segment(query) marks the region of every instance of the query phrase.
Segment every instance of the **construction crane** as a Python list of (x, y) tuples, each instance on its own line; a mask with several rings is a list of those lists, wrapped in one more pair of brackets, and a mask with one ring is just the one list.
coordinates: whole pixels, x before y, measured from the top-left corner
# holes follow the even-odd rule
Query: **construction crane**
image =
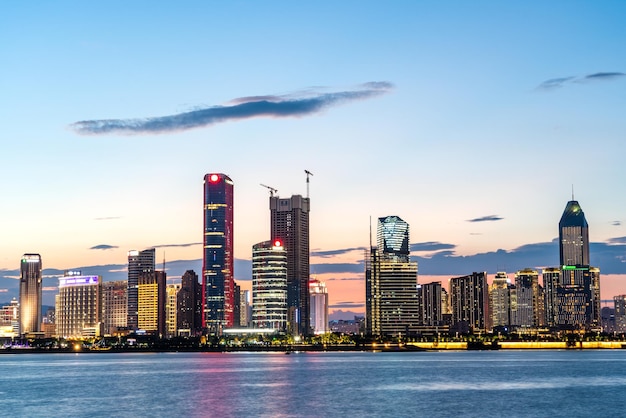
[(273, 197), (275, 192), (276, 194), (278, 191), (278, 190), (272, 187), (263, 184), (259, 184), (262, 186), (268, 189), (269, 189), (270, 196)]
[(304, 172), (306, 173), (306, 177), (307, 193), (307, 198), (309, 198), (309, 177), (313, 175), (314, 174), (305, 169)]

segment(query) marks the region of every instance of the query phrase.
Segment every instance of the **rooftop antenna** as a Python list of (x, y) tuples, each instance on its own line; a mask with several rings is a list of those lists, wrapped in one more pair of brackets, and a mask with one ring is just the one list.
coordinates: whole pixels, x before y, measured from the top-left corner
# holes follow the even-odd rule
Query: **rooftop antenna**
[(270, 196), (273, 197), (275, 192), (276, 194), (278, 191), (278, 190), (272, 187), (263, 184), (259, 184), (262, 186), (268, 189), (269, 189)]
[(371, 216), (370, 214), (369, 221), (369, 233), (370, 249), (371, 251), (372, 245), (372, 227)]
[(574, 187), (572, 183), (572, 201), (576, 200), (574, 198)]
[(165, 252), (164, 250), (163, 257), (162, 271), (165, 273)]
[(311, 176), (314, 174), (309, 171), (305, 169), (304, 171), (306, 174), (307, 192), (307, 193), (306, 197), (309, 198), (309, 176)]

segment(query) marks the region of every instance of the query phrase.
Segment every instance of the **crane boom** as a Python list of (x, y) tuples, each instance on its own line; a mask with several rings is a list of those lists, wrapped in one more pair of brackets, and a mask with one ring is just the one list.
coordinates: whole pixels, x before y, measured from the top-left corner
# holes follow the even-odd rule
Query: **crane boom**
[(272, 197), (275, 195), (273, 194), (278, 192), (278, 190), (272, 187), (263, 184), (259, 184), (263, 187), (267, 188), (269, 191), (271, 197)]
[(306, 180), (307, 192), (307, 196), (305, 197), (309, 198), (309, 177), (314, 175), (313, 174), (313, 173), (305, 169), (304, 171), (306, 175)]

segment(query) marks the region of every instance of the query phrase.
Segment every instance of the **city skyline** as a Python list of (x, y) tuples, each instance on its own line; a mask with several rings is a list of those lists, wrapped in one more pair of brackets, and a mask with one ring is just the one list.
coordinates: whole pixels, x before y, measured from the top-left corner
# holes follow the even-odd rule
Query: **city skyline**
[[(626, 5), (614, 3), (527, 2), (523, 4), (447, 2), (401, 2), (391, 9), (377, 4), (323, 2), (312, 5), (205, 4), (193, 1), (185, 8), (166, 5), (148, 10), (138, 4), (112, 3), (76, 7), (73, 3), (1, 6), (0, 35), (8, 41), (0, 76), (5, 99), (2, 103), (4, 155), (11, 156), (0, 168), (4, 179), (0, 251), (0, 296), (17, 295), (21, 254), (42, 254), (45, 302), (63, 271), (73, 269), (102, 276), (105, 281), (125, 279), (127, 251), (156, 248), (157, 260), (166, 259), (168, 278), (177, 278), (190, 269), (202, 274), (200, 190), (204, 173), (227, 173), (235, 183), (234, 280), (239, 284), (251, 284), (251, 246), (269, 236), (266, 183), (284, 196), (308, 194), (304, 170), (312, 170), (310, 223), (311, 275), (327, 284), (331, 308), (364, 312), (363, 254), (369, 243), (369, 219), (396, 214), (412, 226), (411, 252), (420, 265), (418, 282), (429, 283), (432, 276), (450, 278), (479, 271), (512, 273), (524, 269), (559, 265), (557, 220), (574, 187), (575, 197), (583, 205), (590, 228), (590, 264), (601, 268), (603, 300), (626, 292), (626, 224), (621, 179), (626, 177), (623, 110), (626, 85)], [(116, 130), (93, 131), (104, 120), (117, 120)], [(173, 127), (166, 129), (144, 129), (137, 119)], [(580, 167), (564, 159), (564, 151), (576, 151)], [(193, 118), (193, 125), (179, 125), (182, 116)], [(118, 128), (138, 125), (133, 134)]]

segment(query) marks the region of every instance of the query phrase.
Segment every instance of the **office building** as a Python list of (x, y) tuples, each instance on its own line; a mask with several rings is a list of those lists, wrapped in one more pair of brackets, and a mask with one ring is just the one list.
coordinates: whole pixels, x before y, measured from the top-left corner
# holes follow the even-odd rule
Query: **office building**
[(139, 328), (138, 323), (138, 280), (140, 275), (149, 273), (155, 271), (155, 249), (151, 248), (142, 251), (132, 250), (128, 252), (128, 269), (127, 292), (127, 326), (129, 330), (136, 330)]
[(547, 326), (553, 328), (557, 327), (558, 321), (557, 322), (558, 304), (558, 297), (557, 295), (561, 280), (561, 269), (552, 267), (550, 268), (546, 268), (542, 270), (542, 274), (544, 293), (545, 321)]
[(443, 326), (443, 320), (442, 289), (441, 282), (432, 282), (430, 283), (418, 285), (418, 296), (420, 311), (420, 322), (422, 326), (430, 327)]
[(511, 324), (510, 316), (511, 310), (511, 284), (507, 275), (505, 272), (497, 272), (489, 288), (489, 300), (491, 320), (491, 325), (494, 330), (504, 331), (508, 331)]
[(233, 221), (234, 187), (233, 181), (226, 174), (212, 173), (204, 176), (204, 194), (203, 271), (202, 275), (203, 297), (203, 327), (207, 328), (209, 333), (213, 335), (220, 335), (223, 329), (233, 327), (234, 323), (234, 225)]
[(111, 336), (116, 335), (127, 330), (128, 305), (127, 298), (128, 286), (126, 280), (121, 280), (102, 283), (103, 305), (103, 334)]
[(511, 322), (514, 327), (524, 329), (535, 329), (543, 324), (543, 314), (541, 294), (538, 278), (538, 271), (531, 269), (519, 270), (515, 275), (516, 303), (515, 309), (511, 309)]
[(316, 279), (312, 279), (309, 284), (310, 300), (310, 322), (313, 333), (317, 335), (327, 333), (329, 330), (328, 305), (328, 292), (325, 284)]
[(614, 308), (615, 328), (616, 333), (626, 333), (626, 294), (614, 296)]
[(304, 198), (299, 195), (294, 195), (289, 198), (282, 198), (271, 195), (270, 202), (271, 231), (270, 235), (271, 241), (281, 241), (287, 252), (287, 292), (288, 314), (288, 331), (294, 335), (308, 335), (310, 331), (310, 323), (309, 267), (309, 223), (310, 201), (308, 197)]
[(163, 271), (153, 271), (140, 274), (138, 278), (138, 329), (148, 332), (161, 338), (166, 336), (167, 331), (166, 326), (166, 304), (167, 300), (166, 283), (166, 273)]
[(386, 216), (378, 219), (377, 230), (377, 247), (371, 247), (366, 257), (366, 331), (369, 335), (378, 336), (403, 336), (415, 334), (420, 324), (420, 317), (417, 290), (417, 277), (418, 267), (416, 262), (410, 261), (409, 242), (409, 224), (397, 216)]
[(252, 322), (253, 328), (268, 328), (282, 331), (286, 330), (288, 309), (287, 302), (287, 252), (280, 240), (262, 242), (254, 245), (252, 249)]
[(488, 302), (488, 294), (487, 277), (485, 272), (475, 272), (470, 275), (450, 279), (450, 301), (452, 313), (452, 324), (455, 331), (460, 333), (475, 332), (473, 333), (484, 331), (488, 329), (490, 320)]
[(203, 310), (202, 299), (202, 287), (198, 279), (198, 275), (192, 270), (187, 270), (183, 275), (181, 279), (181, 287), (177, 295), (178, 312), (177, 323), (177, 329), (178, 335), (191, 336), (200, 333), (202, 329), (202, 314)]
[(9, 304), (5, 305), (0, 308), (0, 337), (5, 338), (14, 338), (19, 337), (19, 303), (17, 299), (13, 298)]
[(42, 263), (40, 254), (24, 254), (21, 259), (19, 297), (19, 303), (20, 309), (19, 313), (20, 323), (20, 334), (25, 335), (40, 332), (42, 295)]
[(177, 319), (178, 314), (177, 295), (181, 288), (181, 284), (166, 284), (166, 299), (165, 314), (166, 322), (165, 326), (166, 330), (165, 334), (168, 339), (177, 335)]
[(240, 293), (240, 327), (249, 327), (252, 317), (251, 293), (250, 290), (241, 290)]
[(102, 320), (102, 277), (92, 275), (86, 276), (67, 272), (64, 277), (59, 278), (59, 292), (56, 301), (56, 335), (60, 338), (70, 339), (100, 336), (102, 332), (101, 326)]

